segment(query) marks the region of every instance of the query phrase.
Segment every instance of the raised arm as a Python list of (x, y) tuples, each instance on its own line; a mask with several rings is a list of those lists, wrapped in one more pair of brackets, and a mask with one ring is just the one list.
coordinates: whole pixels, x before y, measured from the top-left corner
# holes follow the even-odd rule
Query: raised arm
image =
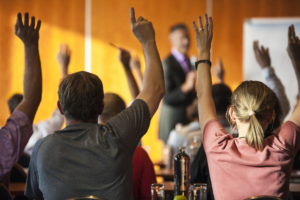
[[(298, 87), (298, 96), (299, 98), (300, 91), (300, 39), (296, 36), (295, 32), (294, 27), (295, 26), (291, 25), (288, 30), (288, 44), (287, 51), (291, 61), (294, 68), (297, 79)], [(300, 105), (299, 100), (298, 98), (298, 102), (296, 106), (292, 115), (289, 120), (294, 122), (297, 126), (300, 126)]]
[(217, 64), (213, 69), (213, 71), (215, 76), (217, 80), (217, 83), (224, 83), (224, 75), (225, 73), (222, 60), (220, 59), (219, 58)]
[(60, 47), (59, 51), (57, 55), (57, 60), (60, 66), (61, 75), (61, 79), (64, 79), (67, 75), (68, 77), (69, 71), (69, 65), (71, 57), (71, 51), (68, 45), (66, 44), (61, 44)]
[(289, 112), (290, 108), (290, 104), (286, 94), (285, 89), (282, 83), (278, 77), (277, 76), (274, 70), (271, 66), (271, 60), (269, 54), (269, 49), (262, 46), (260, 47), (258, 41), (254, 41), (253, 44), (253, 48), (256, 60), (262, 70), (263, 73), (266, 81), (266, 85), (271, 89), (273, 90), (277, 97), (278, 98), (282, 114), (280, 121), (282, 122), (286, 116)]
[(137, 79), (137, 81), (139, 89), (143, 88), (142, 87), (143, 78), (143, 74), (141, 68), (141, 63), (139, 58), (136, 54), (135, 56), (131, 56), (130, 63), (130, 68), (135, 72)]
[(200, 123), (200, 127), (204, 128), (207, 122), (213, 119), (217, 119), (216, 115), (216, 111), (214, 103), (212, 96), (212, 85), (210, 67), (209, 61), (210, 63), (210, 56), (211, 44), (213, 33), (213, 25), (212, 18), (205, 15), (205, 27), (203, 27), (201, 17), (198, 18), (199, 24), (199, 29), (194, 21), (193, 24), (196, 35), (196, 39), (198, 54), (199, 52), (198, 59), (198, 63), (196, 67), (197, 69), (197, 85), (198, 107), (199, 119)]
[(21, 39), (24, 44), (25, 52), (25, 62), (24, 85), (24, 90), (23, 99), (16, 109), (21, 111), (26, 114), (32, 122), (36, 113), (36, 112), (41, 100), (42, 88), (42, 84), (41, 65), (40, 61), (38, 44), (39, 36), (39, 32), (41, 24), (40, 20), (37, 21), (37, 25), (35, 27), (35, 17), (31, 17), (31, 23), (29, 26), (29, 18), (28, 13), (25, 13), (24, 18), (24, 24), (22, 21), (22, 15), (19, 13), (17, 17), (17, 21), (15, 27), (15, 34)]
[(130, 91), (133, 100), (134, 99), (135, 99), (139, 93), (139, 89), (136, 81), (133, 75), (132, 71), (130, 67), (130, 63), (131, 57), (130, 53), (126, 50), (122, 48), (119, 48), (120, 53), (119, 54), (119, 59), (121, 62), (123, 66), (126, 76)]
[(142, 46), (144, 53), (146, 69), (145, 70), (143, 84), (142, 89), (140, 93), (137, 97), (137, 99), (142, 99), (147, 103), (149, 110), (151, 116), (153, 116), (156, 111), (163, 96), (165, 92), (165, 89), (163, 73), (161, 60), (158, 51), (155, 40), (155, 36), (154, 29), (152, 23), (140, 16), (136, 21), (134, 10), (135, 9), (131, 8), (131, 25), (133, 33), (140, 42)]

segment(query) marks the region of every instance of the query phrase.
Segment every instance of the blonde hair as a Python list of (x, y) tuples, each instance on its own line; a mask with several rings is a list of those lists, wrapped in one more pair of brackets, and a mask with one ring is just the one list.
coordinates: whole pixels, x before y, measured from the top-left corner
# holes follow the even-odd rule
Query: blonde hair
[(246, 137), (246, 142), (251, 146), (258, 150), (262, 150), (263, 148), (264, 135), (264, 131), (260, 123), (261, 120), (265, 119), (266, 116), (273, 112), (276, 100), (275, 101), (276, 97), (273, 91), (261, 82), (257, 81), (243, 81), (233, 93), (231, 100), (232, 108), (235, 113), (237, 118), (242, 122), (250, 122), (249, 128)]

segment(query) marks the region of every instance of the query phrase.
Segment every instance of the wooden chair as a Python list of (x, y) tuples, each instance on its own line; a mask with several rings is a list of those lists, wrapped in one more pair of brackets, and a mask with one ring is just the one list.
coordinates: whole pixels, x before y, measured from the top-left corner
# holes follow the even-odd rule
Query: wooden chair
[(0, 183), (0, 199), (3, 200), (12, 200), (12, 197), (8, 189), (4, 184)]
[(254, 197), (251, 197), (244, 200), (281, 200), (281, 199), (276, 197), (270, 196), (258, 196)]
[(78, 197), (69, 198), (68, 200), (104, 200), (104, 199), (91, 195), (88, 196)]

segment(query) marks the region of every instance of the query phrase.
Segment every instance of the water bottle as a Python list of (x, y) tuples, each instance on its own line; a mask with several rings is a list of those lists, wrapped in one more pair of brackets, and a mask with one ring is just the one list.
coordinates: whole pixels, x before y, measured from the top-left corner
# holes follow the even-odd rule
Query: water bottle
[(187, 198), (188, 197), (190, 182), (190, 160), (189, 156), (185, 153), (185, 147), (181, 147), (180, 150), (180, 152), (175, 156), (174, 161), (174, 196), (183, 196)]

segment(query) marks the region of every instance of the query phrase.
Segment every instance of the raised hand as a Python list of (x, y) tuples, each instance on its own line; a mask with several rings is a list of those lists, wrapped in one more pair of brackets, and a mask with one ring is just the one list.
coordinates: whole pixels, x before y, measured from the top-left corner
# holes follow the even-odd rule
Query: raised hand
[(196, 35), (196, 43), (197, 49), (199, 53), (199, 58), (202, 59), (210, 59), (210, 53), (211, 45), (213, 34), (213, 22), (211, 17), (208, 18), (207, 14), (205, 14), (205, 27), (203, 27), (202, 20), (200, 16), (198, 18), (198, 23), (199, 29), (197, 26), (195, 22), (193, 20), (193, 25)]
[(137, 71), (135, 72), (141, 71), (141, 63), (139, 58), (136, 54), (135, 56), (132, 56), (130, 60), (130, 66), (132, 70)]
[(300, 63), (300, 42), (299, 37), (296, 36), (295, 32), (294, 25), (290, 25), (288, 29), (288, 42), (287, 51), (290, 58), (293, 63), (299, 65)]
[(39, 20), (38, 19), (37, 24), (35, 27), (35, 18), (33, 15), (31, 18), (31, 22), (29, 26), (29, 17), (28, 13), (25, 13), (24, 16), (24, 24), (22, 21), (22, 17), (21, 13), (18, 13), (17, 18), (17, 20), (15, 26), (15, 35), (17, 36), (23, 41), (24, 45), (36, 45), (38, 44), (39, 36), (39, 32), (41, 24), (41, 21)]
[(219, 83), (223, 83), (224, 81), (224, 74), (225, 74), (222, 61), (221, 59), (218, 59), (218, 63), (217, 64), (213, 69), (214, 74), (217, 79), (218, 84)]
[(125, 69), (126, 70), (130, 70), (130, 61), (131, 57), (130, 52), (122, 48), (119, 48), (119, 59), (123, 65)]
[(269, 54), (269, 49), (264, 47), (264, 46), (259, 47), (259, 41), (254, 41), (253, 44), (253, 48), (256, 60), (262, 69), (268, 67), (272, 66), (271, 65), (271, 60)]
[(68, 69), (70, 61), (71, 55), (71, 51), (68, 45), (66, 44), (61, 44), (60, 47), (59, 51), (57, 55), (57, 60), (60, 65), (61, 69), (61, 71), (63, 78), (67, 76), (68, 74)]
[(152, 23), (140, 16), (137, 20), (136, 20), (134, 8), (131, 8), (130, 11), (130, 15), (131, 25), (132, 31), (138, 40), (143, 44), (145, 44), (150, 41), (154, 41), (155, 39), (155, 34), (154, 29), (152, 25)]

